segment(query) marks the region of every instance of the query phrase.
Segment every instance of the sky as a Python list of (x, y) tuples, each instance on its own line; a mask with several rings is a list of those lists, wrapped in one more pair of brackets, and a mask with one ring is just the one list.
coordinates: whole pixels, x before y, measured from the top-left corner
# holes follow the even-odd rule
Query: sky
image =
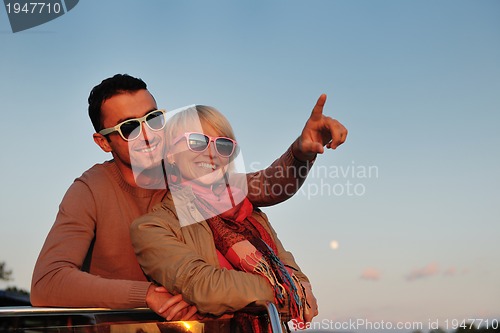
[[(93, 129), (87, 115), (87, 97), (92, 87), (116, 73), (127, 73), (145, 80), (160, 108), (173, 109), (192, 104), (213, 105), (223, 112), (232, 124), (243, 153), (247, 172), (264, 168), (283, 153), (300, 133), (319, 95), (328, 94), (324, 113), (340, 121), (350, 131), (345, 145), (319, 156), (303, 188), (289, 201), (264, 209), (285, 247), (292, 252), (304, 272), (309, 276), (321, 310), (316, 322), (328, 329), (354, 319), (375, 323), (421, 323), (425, 332), (430, 323), (451, 324), (452, 320), (500, 318), (500, 207), (500, 130), (500, 1), (398, 1), (394, 0), (356, 1), (153, 1), (111, 0), (107, 1), (82, 1), (65, 15), (37, 27), (13, 34), (4, 7), (0, 8), (0, 110), (4, 125), (1, 162), (0, 257), (13, 272), (13, 281), (0, 283), (0, 289), (11, 284), (29, 290), (31, 273), (39, 251), (55, 217), (61, 199), (73, 180), (94, 164), (110, 159), (92, 140)], [(369, 330), (366, 324), (356, 330)]]

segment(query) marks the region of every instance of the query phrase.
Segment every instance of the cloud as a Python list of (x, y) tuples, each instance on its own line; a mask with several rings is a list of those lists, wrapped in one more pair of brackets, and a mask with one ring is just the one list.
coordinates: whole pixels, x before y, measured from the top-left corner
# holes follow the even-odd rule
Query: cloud
[(447, 268), (444, 272), (443, 274), (446, 276), (453, 276), (457, 274), (457, 270), (456, 268), (452, 266), (452, 267)]
[(467, 268), (459, 268), (452, 266), (448, 267), (443, 273), (444, 276), (448, 277), (452, 277), (456, 276), (465, 275), (469, 273), (469, 269)]
[(380, 279), (381, 275), (379, 271), (375, 268), (365, 268), (360, 277), (362, 279), (366, 280), (377, 281)]
[(429, 277), (435, 275), (439, 273), (439, 267), (437, 263), (431, 263), (421, 268), (413, 269), (410, 273), (406, 275), (406, 280), (408, 281), (412, 281), (418, 279)]

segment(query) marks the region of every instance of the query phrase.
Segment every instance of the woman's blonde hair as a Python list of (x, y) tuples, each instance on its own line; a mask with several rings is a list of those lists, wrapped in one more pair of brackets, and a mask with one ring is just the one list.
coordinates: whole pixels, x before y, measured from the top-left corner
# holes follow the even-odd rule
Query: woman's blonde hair
[(165, 128), (166, 133), (167, 145), (172, 145), (174, 140), (185, 132), (196, 130), (201, 130), (203, 125), (207, 124), (213, 127), (218, 133), (218, 135), (230, 138), (236, 140), (233, 129), (225, 116), (214, 107), (202, 105), (197, 105), (181, 111), (169, 118)]

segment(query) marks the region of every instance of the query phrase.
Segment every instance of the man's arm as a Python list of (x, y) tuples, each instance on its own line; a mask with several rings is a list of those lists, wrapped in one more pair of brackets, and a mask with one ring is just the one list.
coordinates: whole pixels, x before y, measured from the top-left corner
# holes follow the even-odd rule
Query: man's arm
[(32, 280), (31, 295), (31, 303), (36, 306), (94, 307), (129, 308), (146, 306), (145, 299), (150, 283), (146, 281), (130, 281), (123, 279), (107, 279), (82, 271), (85, 259), (90, 251), (95, 234), (96, 207), (95, 199), (87, 185), (80, 181), (75, 181), (68, 190), (61, 204), (56, 220), (47, 237), (34, 269)]
[(266, 169), (247, 174), (247, 178), (248, 192), (247, 196), (254, 206), (259, 207), (274, 205), (288, 199), (294, 195), (303, 184), (309, 171), (313, 164), (313, 160), (304, 162), (297, 159), (293, 153), (293, 146), (298, 146), (298, 140), (296, 140), (290, 148), (279, 158), (268, 167)]
[[(172, 295), (165, 290), (156, 288), (150, 282), (121, 278), (114, 279), (101, 277), (81, 270), (89, 253), (95, 234), (97, 214), (96, 209), (96, 199), (86, 184), (76, 180), (68, 190), (62, 202), (55, 222), (47, 237), (34, 269), (30, 297), (33, 306), (90, 307), (124, 308), (149, 307), (156, 312)], [(174, 319), (184, 319), (183, 312), (178, 314)], [(129, 228), (125, 226), (127, 235)], [(124, 247), (132, 245), (123, 244)]]
[(311, 167), (317, 155), (324, 153), (324, 147), (331, 149), (335, 149), (345, 142), (348, 133), (346, 128), (338, 121), (330, 117), (323, 115), (323, 110), (326, 100), (326, 95), (322, 94), (318, 99), (307, 121), (301, 134), (286, 152), (265, 170), (247, 174), (248, 190), (248, 197), (254, 206), (267, 206), (276, 204), (286, 200), (295, 194), (304, 182)]

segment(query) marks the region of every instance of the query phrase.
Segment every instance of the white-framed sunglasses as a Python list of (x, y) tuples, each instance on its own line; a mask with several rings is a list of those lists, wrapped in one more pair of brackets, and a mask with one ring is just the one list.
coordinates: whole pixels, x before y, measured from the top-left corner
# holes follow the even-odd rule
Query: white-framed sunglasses
[(98, 133), (105, 136), (114, 132), (118, 132), (122, 138), (126, 141), (131, 141), (137, 139), (140, 135), (142, 131), (142, 124), (144, 121), (151, 130), (156, 131), (162, 130), (165, 126), (166, 122), (165, 115), (166, 111), (162, 109), (154, 110), (139, 118), (129, 119), (122, 122), (113, 127), (103, 129)]

